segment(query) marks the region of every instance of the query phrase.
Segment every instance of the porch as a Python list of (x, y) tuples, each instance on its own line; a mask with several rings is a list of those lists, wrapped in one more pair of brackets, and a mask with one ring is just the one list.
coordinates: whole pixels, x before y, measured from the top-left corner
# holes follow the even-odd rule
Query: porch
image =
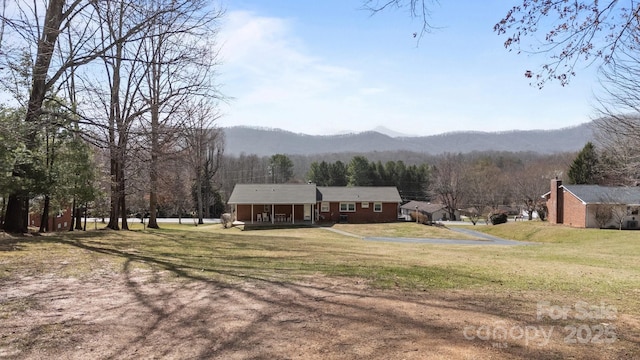
[(288, 221), (271, 223), (272, 222), (252, 222), (254, 223), (246, 222), (239, 222), (241, 221), (234, 222), (234, 226), (242, 227), (243, 230), (264, 230), (273, 229), (296, 228), (308, 228), (318, 226), (312, 222), (308, 220), (306, 221), (286, 222)]
[(314, 204), (236, 204), (234, 210), (234, 220), (242, 222), (246, 225), (266, 226), (281, 225), (312, 224), (315, 222), (313, 214)]

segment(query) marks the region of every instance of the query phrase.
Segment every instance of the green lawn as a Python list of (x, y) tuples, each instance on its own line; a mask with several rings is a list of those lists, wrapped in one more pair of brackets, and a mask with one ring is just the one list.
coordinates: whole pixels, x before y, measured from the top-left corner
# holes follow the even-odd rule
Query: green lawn
[[(97, 264), (112, 271), (121, 271), (124, 266), (134, 266), (166, 271), (177, 277), (207, 278), (232, 283), (264, 279), (272, 281), (293, 281), (317, 274), (340, 277), (355, 277), (375, 287), (407, 290), (452, 289), (500, 294), (539, 293), (592, 301), (606, 301), (624, 309), (640, 312), (640, 260), (640, 232), (574, 229), (535, 222), (523, 222), (492, 226), (478, 226), (473, 228), (501, 237), (536, 242), (536, 245), (518, 246), (444, 245), (369, 242), (317, 228), (244, 231), (237, 229), (224, 229), (219, 225), (198, 226), (162, 224), (162, 230), (142, 230), (139, 224), (132, 224), (137, 230), (124, 232), (102, 231), (63, 233), (53, 235), (15, 238), (0, 237), (0, 279), (15, 275), (41, 273), (58, 273), (62, 276), (81, 277), (96, 268)], [(448, 236), (447, 231), (409, 223), (394, 224), (383, 236)], [(366, 235), (381, 232), (374, 226), (339, 226), (344, 230)]]

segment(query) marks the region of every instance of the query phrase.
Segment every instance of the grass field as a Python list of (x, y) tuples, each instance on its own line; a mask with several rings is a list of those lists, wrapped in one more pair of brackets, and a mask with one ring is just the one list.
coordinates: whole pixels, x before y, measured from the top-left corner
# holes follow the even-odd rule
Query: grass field
[[(502, 303), (521, 296), (570, 303), (584, 301), (593, 304), (605, 303), (615, 307), (619, 313), (640, 314), (640, 232), (574, 229), (537, 222), (520, 222), (494, 226), (477, 226), (473, 229), (504, 238), (536, 243), (523, 246), (444, 245), (369, 242), (317, 228), (242, 231), (236, 228), (224, 229), (219, 225), (198, 226), (162, 224), (161, 230), (135, 228), (127, 233), (104, 230), (24, 237), (0, 236), (0, 281), (45, 274), (49, 276), (81, 278), (93, 276), (97, 268), (116, 273), (134, 268), (169, 274), (167, 280), (184, 278), (213, 281), (230, 285), (251, 282), (295, 283), (314, 276), (352, 279), (374, 289), (403, 291), (411, 293), (429, 291), (457, 291), (485, 296), (489, 294)], [(360, 235), (449, 238), (460, 238), (460, 234), (412, 223), (372, 225), (343, 225), (335, 227)], [(30, 304), (0, 303), (0, 318), (7, 317)]]
[[(397, 287), (409, 290), (440, 289), (470, 289), (494, 292), (533, 291), (569, 294), (589, 300), (605, 298), (623, 308), (640, 312), (640, 260), (640, 233), (626, 231), (574, 229), (535, 222), (523, 222), (494, 226), (478, 226), (473, 229), (504, 238), (540, 243), (536, 245), (511, 247), (373, 243), (337, 234), (318, 228), (241, 231), (237, 229), (223, 229), (218, 225), (201, 226), (164, 224), (161, 230), (137, 230), (128, 232), (96, 231), (85, 233), (69, 233), (4, 240), (0, 276), (5, 277), (16, 271), (43, 272), (51, 261), (73, 260), (74, 267), (64, 267), (64, 272), (80, 276), (97, 260), (110, 263), (116, 268), (126, 261), (136, 266), (168, 270), (176, 274), (193, 275), (232, 282), (253, 278), (291, 280), (318, 273), (330, 276), (359, 277), (375, 287)], [(462, 235), (442, 229), (407, 223), (387, 225), (340, 225), (341, 229), (360, 235), (454, 238)]]

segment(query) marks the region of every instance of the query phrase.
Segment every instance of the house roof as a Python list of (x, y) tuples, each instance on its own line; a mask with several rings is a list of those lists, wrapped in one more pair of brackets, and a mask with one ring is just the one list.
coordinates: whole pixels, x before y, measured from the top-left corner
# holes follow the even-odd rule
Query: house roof
[(236, 184), (228, 202), (230, 204), (314, 204), (316, 201), (316, 184)]
[(333, 202), (339, 201), (370, 202), (386, 202), (401, 203), (401, 198), (396, 187), (318, 187), (318, 201)]
[(572, 194), (584, 203), (587, 204), (593, 203), (594, 204), (617, 204), (640, 205), (640, 187), (617, 187), (593, 185), (562, 185), (561, 187)]
[(402, 209), (413, 210), (417, 207), (420, 212), (431, 214), (435, 212), (440, 210), (445, 209), (445, 205), (441, 204), (434, 203), (430, 203), (419, 201), (409, 201), (409, 202), (401, 206)]

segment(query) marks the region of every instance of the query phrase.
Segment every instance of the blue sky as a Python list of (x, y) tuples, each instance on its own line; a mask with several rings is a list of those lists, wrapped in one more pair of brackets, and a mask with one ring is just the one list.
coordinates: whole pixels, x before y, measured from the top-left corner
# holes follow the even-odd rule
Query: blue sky
[(545, 60), (544, 55), (526, 55), (506, 51), (503, 46), (504, 38), (493, 33), (493, 26), (514, 2), (501, 0), (467, 1), (443, 1), (433, 7), (432, 24), (438, 28), (423, 37), (418, 45), (412, 35), (422, 27), (419, 19), (411, 19), (406, 10), (392, 10), (372, 16), (361, 8), (362, 0), (228, 0), (224, 5), (227, 11), (219, 36), (222, 64), (219, 70), (222, 91), (232, 99), (221, 108), (224, 114), (218, 126), (253, 126), (282, 129), (299, 133), (319, 135), (366, 131), (381, 126), (412, 136), (427, 135), (466, 130), (499, 131), (518, 129), (553, 129), (576, 125), (590, 121), (593, 117), (594, 93), (599, 87), (594, 68), (577, 68), (578, 76), (566, 88), (551, 82), (541, 90), (534, 86), (523, 75), (526, 70), (536, 70)]

